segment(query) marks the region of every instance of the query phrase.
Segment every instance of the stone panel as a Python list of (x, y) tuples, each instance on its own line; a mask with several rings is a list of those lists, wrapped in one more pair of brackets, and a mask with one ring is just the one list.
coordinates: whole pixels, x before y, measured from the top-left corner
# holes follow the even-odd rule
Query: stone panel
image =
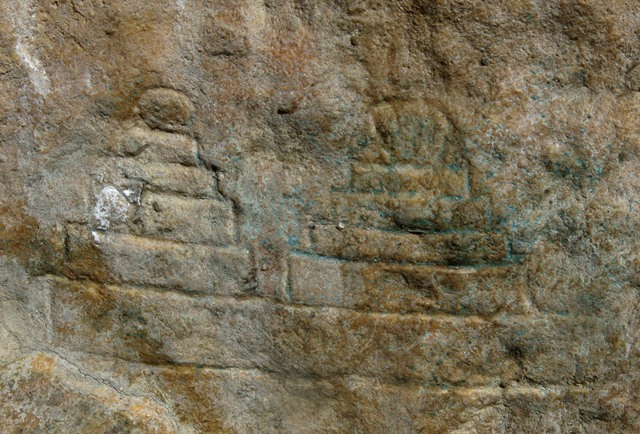
[(468, 185), (467, 175), (464, 171), (445, 168), (437, 170), (432, 168), (423, 168), (412, 165), (371, 165), (355, 164), (353, 168), (353, 177), (352, 186), (355, 190), (368, 191), (385, 191), (393, 193), (404, 192), (428, 192), (432, 195), (457, 196), (462, 197), (468, 195)]
[(464, 199), (436, 197), (428, 193), (417, 195), (403, 193), (395, 195), (352, 192), (340, 192), (333, 193), (332, 203), (335, 210), (333, 217), (338, 221), (357, 226), (385, 228), (404, 227), (419, 228), (430, 231), (471, 230), (486, 230), (490, 228), (488, 205), (486, 198), (474, 198)]
[(186, 136), (178, 134), (174, 134), (155, 130), (150, 130), (139, 127), (135, 127), (122, 136), (115, 138), (111, 146), (111, 151), (120, 156), (137, 157), (139, 161), (170, 163), (174, 163), (193, 166), (197, 165), (198, 161), (198, 152), (197, 143)]
[(216, 184), (216, 180), (212, 173), (201, 168), (190, 167), (177, 164), (151, 163), (143, 163), (130, 159), (124, 159), (116, 162), (121, 172), (126, 178), (142, 180), (147, 186), (147, 189), (159, 192), (173, 192), (190, 196), (199, 197), (212, 197), (217, 193)]
[(508, 260), (506, 240), (501, 234), (481, 233), (427, 233), (419, 234), (365, 229), (327, 225), (317, 225), (312, 231), (313, 251), (319, 254), (347, 259), (417, 263), (429, 263), (455, 265), (464, 265), (503, 262)]
[[(190, 243), (209, 243), (223, 245), (231, 244), (235, 237), (235, 222), (232, 207), (227, 203), (210, 199), (198, 199), (152, 193), (148, 193), (143, 196), (141, 205), (138, 210), (136, 216), (139, 226), (139, 235), (161, 238)], [(185, 214), (192, 217), (188, 219), (184, 219)]]
[(200, 293), (233, 294), (243, 294), (251, 275), (251, 262), (247, 251), (234, 247), (216, 247), (201, 245), (191, 245), (155, 240), (120, 234), (90, 233), (87, 230), (69, 227), (68, 252), (65, 273), (71, 277), (78, 278), (87, 278), (104, 282), (157, 286), (162, 288)]
[(470, 315), (490, 316), (502, 313), (524, 313), (526, 309), (526, 288), (525, 279), (516, 266), (477, 267), (463, 267), (455, 268), (431, 266), (378, 264), (350, 262), (312, 256), (305, 254), (293, 254), (290, 258), (290, 280), (291, 302), (300, 304), (318, 306), (334, 306), (372, 312), (407, 313), (413, 312), (428, 313), (444, 313), (463, 316)]
[(76, 350), (91, 348), (91, 352), (155, 364), (190, 364), (234, 368), (264, 368), (274, 372), (326, 377), (356, 375), (390, 381), (426, 382), (438, 386), (442, 384), (485, 384), (510, 378), (517, 369), (495, 336), (495, 325), (476, 318), (463, 319), (413, 316), (384, 316), (354, 313), (350, 311), (281, 306), (258, 300), (238, 301), (234, 300), (194, 299), (178, 294), (167, 294), (86, 283), (62, 281), (55, 290), (53, 318), (57, 342), (64, 347)]

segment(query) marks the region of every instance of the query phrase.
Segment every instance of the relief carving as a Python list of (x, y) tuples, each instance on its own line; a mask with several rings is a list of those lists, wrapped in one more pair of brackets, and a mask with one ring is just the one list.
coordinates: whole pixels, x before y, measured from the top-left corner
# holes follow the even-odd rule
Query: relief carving
[[(250, 256), (247, 250), (238, 246), (238, 231), (233, 203), (219, 193), (217, 173), (204, 167), (199, 157), (198, 143), (188, 134), (194, 106), (184, 95), (172, 89), (149, 89), (141, 96), (138, 107), (142, 122), (138, 122), (114, 139), (109, 150), (110, 155), (101, 162), (93, 218), (85, 225), (71, 224), (68, 228), (66, 274), (73, 278), (86, 278), (105, 283), (149, 286), (193, 293), (226, 295), (244, 293), (251, 274)], [(96, 257), (104, 257), (107, 265), (95, 268)]]
[(291, 301), (302, 304), (338, 306), (380, 312), (444, 312), (454, 314), (494, 314), (504, 309), (517, 312), (525, 308), (524, 284), (514, 271), (519, 259), (511, 253), (509, 239), (491, 224), (490, 197), (473, 194), (468, 164), (457, 140), (458, 133), (446, 114), (427, 101), (413, 101), (379, 105), (372, 111), (377, 133), (360, 141), (354, 160), (349, 184), (331, 189), (329, 210), (321, 210), (315, 218), (311, 216), (306, 246), (291, 254), (289, 288)]

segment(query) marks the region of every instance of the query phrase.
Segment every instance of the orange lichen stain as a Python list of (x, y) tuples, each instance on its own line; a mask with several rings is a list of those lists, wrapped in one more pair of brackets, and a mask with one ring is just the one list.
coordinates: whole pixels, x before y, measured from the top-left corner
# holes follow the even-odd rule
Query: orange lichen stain
[(34, 239), (38, 228), (37, 221), (24, 213), (25, 200), (20, 200), (9, 206), (0, 207), (0, 250), (9, 254), (14, 254), (20, 259), (27, 259), (20, 255), (27, 255), (30, 249), (30, 244)]
[(40, 374), (51, 374), (56, 366), (56, 361), (51, 357), (45, 354), (39, 354), (31, 361), (30, 366), (31, 370)]
[(219, 406), (217, 406), (215, 398), (218, 394), (218, 387), (216, 383), (216, 379), (205, 370), (188, 367), (168, 367), (160, 372), (161, 386), (171, 391), (170, 395), (177, 397), (174, 410), (183, 423), (193, 426), (198, 432), (216, 434), (233, 434), (237, 432), (233, 429), (224, 427), (223, 421), (224, 417)]
[[(56, 363), (57, 358), (39, 353), (28, 365), (27, 369), (22, 368), (9, 383), (0, 381), (0, 418), (2, 422), (0, 432), (5, 433), (66, 432), (82, 433), (129, 432), (139, 432), (161, 434), (176, 433), (174, 425), (166, 421), (167, 416), (163, 408), (157, 406), (150, 399), (132, 400), (116, 393), (111, 388), (106, 388), (106, 396), (102, 387), (96, 387), (90, 382), (78, 387), (74, 381), (66, 381), (69, 373), (63, 366)], [(131, 403), (122, 410), (114, 410), (122, 401)], [(60, 419), (60, 415), (67, 416)]]
[(54, 296), (55, 303), (59, 306), (78, 306), (77, 315), (66, 321), (56, 320), (54, 324), (56, 339), (58, 343), (72, 340), (76, 337), (84, 338), (86, 334), (91, 333), (91, 340), (98, 339), (98, 332), (111, 328), (109, 314), (115, 307), (115, 302), (104, 297), (101, 293), (98, 284), (87, 282), (78, 283), (59, 280), (56, 285)]
[(92, 237), (87, 228), (80, 226), (69, 225), (67, 228), (67, 249), (65, 266), (61, 270), (64, 275), (73, 279), (89, 277), (97, 281), (107, 282), (112, 278), (110, 268), (101, 251), (98, 246), (94, 243)]
[(142, 306), (139, 295), (117, 289), (108, 285), (86, 281), (69, 283), (60, 281), (55, 296), (56, 303), (60, 306), (73, 309), (74, 317), (69, 321), (61, 321), (55, 325), (55, 331), (59, 342), (71, 342), (76, 338), (102, 347), (107, 346), (112, 350), (126, 354), (127, 358), (152, 365), (172, 364), (171, 356), (164, 354), (164, 343), (149, 323), (147, 316), (147, 308)]
[(25, 212), (25, 200), (18, 200), (10, 205), (0, 206), (0, 255), (14, 258), (33, 274), (51, 273), (59, 266), (62, 259), (62, 235), (54, 231), (46, 231), (42, 230), (37, 220)]
[(157, 424), (163, 415), (158, 413), (164, 409), (158, 407), (153, 401), (148, 398), (142, 398), (139, 402), (129, 405), (124, 413), (130, 419), (135, 420), (135, 425), (141, 428), (145, 428), (148, 432), (156, 434), (164, 434), (175, 433), (174, 429), (168, 427), (164, 424)]
[(148, 415), (148, 411), (149, 409), (148, 404), (150, 403), (148, 399), (143, 399), (142, 402), (134, 404), (128, 407), (129, 412), (133, 414), (145, 416)]

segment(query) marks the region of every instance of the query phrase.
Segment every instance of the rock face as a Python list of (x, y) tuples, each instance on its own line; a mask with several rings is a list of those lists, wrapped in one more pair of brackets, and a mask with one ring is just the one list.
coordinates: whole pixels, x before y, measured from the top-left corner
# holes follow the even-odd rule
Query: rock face
[(218, 0), (59, 1), (4, 0), (0, 6), (0, 433), (640, 433), (640, 41), (640, 9), (625, 1)]

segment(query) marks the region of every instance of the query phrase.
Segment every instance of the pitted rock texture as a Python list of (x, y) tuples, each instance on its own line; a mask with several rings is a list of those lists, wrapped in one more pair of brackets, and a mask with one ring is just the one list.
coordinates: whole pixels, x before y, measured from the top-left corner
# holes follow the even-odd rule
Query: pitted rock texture
[(640, 11), (633, 2), (582, 0), (395, 0), (191, 0), (85, 1), (3, 0), (0, 9), (0, 433), (640, 433), (640, 66)]

